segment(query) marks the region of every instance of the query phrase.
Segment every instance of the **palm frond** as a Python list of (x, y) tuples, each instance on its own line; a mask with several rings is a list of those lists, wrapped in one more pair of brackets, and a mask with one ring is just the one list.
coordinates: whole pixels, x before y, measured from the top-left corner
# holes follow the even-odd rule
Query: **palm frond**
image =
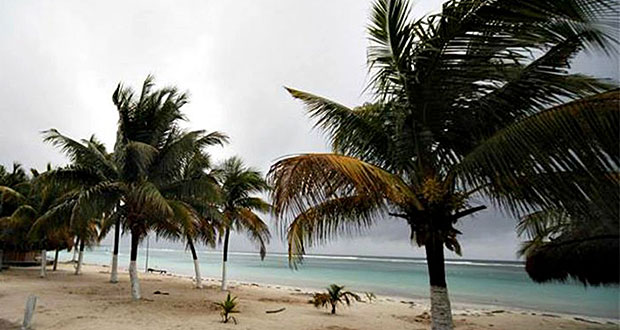
[(372, 226), (376, 220), (387, 216), (386, 207), (383, 200), (377, 200), (369, 196), (358, 195), (331, 199), (313, 207), (298, 215), (290, 224), (286, 221), (282, 221), (281, 225), (287, 234), (289, 265), (294, 267), (303, 260), (306, 246), (323, 244), (334, 239), (339, 236), (345, 236), (360, 233)]
[(162, 219), (166, 219), (173, 215), (173, 211), (166, 198), (162, 195), (155, 185), (147, 181), (138, 184), (131, 190), (126, 202), (134, 206), (138, 207), (139, 212), (146, 218), (155, 220)]
[(135, 141), (129, 141), (124, 146), (124, 147), (114, 154), (117, 158), (116, 162), (122, 164), (121, 172), (124, 178), (128, 180), (137, 180), (146, 176), (147, 171), (152, 164), (158, 152), (156, 148), (148, 144)]
[(417, 198), (400, 178), (380, 168), (348, 156), (333, 154), (307, 154), (298, 156), (289, 157), (279, 161), (271, 167), (268, 177), (273, 187), (272, 199), (275, 213), (278, 217), (283, 217), (289, 214), (300, 214), (312, 207), (335, 197), (355, 195), (364, 195), (376, 200), (386, 199), (395, 204), (404, 204), (411, 203), (422, 209), (422, 207)]
[(119, 203), (125, 192), (123, 185), (117, 182), (112, 182), (104, 181), (89, 187), (84, 187), (78, 194), (71, 216), (71, 223), (89, 221), (90, 219), (99, 218), (104, 214), (112, 214)]
[(223, 146), (229, 142), (229, 138), (228, 135), (222, 132), (214, 131), (204, 136), (199, 140), (199, 144), (201, 147), (210, 146), (216, 145)]
[(193, 238), (197, 233), (199, 222), (201, 221), (198, 215), (191, 206), (180, 201), (172, 200), (168, 200), (168, 204), (172, 210), (173, 214), (169, 219), (171, 226), (167, 226), (161, 230), (156, 230), (159, 236), (174, 240), (183, 239), (188, 236)]
[(17, 191), (7, 186), (0, 186), (0, 204), (2, 203), (14, 201), (18, 202), (21, 201), (25, 201), (26, 197)]
[(409, 21), (410, 7), (407, 1), (378, 0), (373, 3), (371, 17), (371, 22), (368, 28), (368, 32), (371, 45), (368, 50), (368, 64), (369, 70), (374, 72), (368, 85), (376, 89), (381, 97), (394, 92), (394, 85), (404, 86), (408, 84), (409, 72), (411, 68), (411, 55), (414, 44), (414, 26)]
[(402, 168), (406, 167), (405, 163), (411, 161), (411, 156), (405, 152), (410, 149), (396, 144), (391, 135), (394, 131), (388, 129), (388, 123), (395, 127), (402, 118), (397, 118), (391, 108), (397, 106), (393, 104), (369, 104), (353, 109), (348, 108), (333, 101), (315, 95), (290, 88), (285, 88), (293, 97), (300, 100), (305, 104), (308, 116), (316, 121), (314, 126), (326, 134), (334, 151), (356, 157), (381, 167), (388, 168), (393, 167)]
[[(619, 90), (615, 90), (555, 107), (522, 120), (507, 128), (502, 130), (484, 142), (467, 156), (456, 169), (460, 177), (470, 186), (476, 186), (490, 184), (488, 192), (493, 197), (506, 203), (514, 212), (530, 210), (528, 198), (541, 206), (557, 206), (566, 194), (558, 195), (564, 191), (568, 194), (579, 192), (573, 203), (579, 203), (580, 197), (585, 206), (601, 193), (592, 187), (593, 183), (606, 181), (613, 178), (606, 175), (620, 166), (620, 144), (617, 138), (617, 129), (620, 125)], [(530, 193), (534, 189), (547, 192), (546, 194)]]
[(266, 213), (270, 212), (272, 207), (269, 203), (258, 197), (247, 197), (238, 200), (238, 204), (241, 208), (245, 208), (249, 210), (265, 213)]
[(269, 230), (268, 225), (255, 213), (248, 209), (245, 208), (240, 210), (237, 216), (238, 224), (246, 233), (249, 239), (257, 244), (259, 248), (259, 252), (262, 260), (266, 254), (266, 244), (268, 244), (271, 236)]

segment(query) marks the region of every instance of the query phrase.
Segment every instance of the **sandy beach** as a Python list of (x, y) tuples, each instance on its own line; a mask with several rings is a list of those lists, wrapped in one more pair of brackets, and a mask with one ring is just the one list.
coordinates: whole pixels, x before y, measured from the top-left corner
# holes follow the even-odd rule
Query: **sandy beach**
[[(219, 280), (206, 280), (204, 290), (194, 289), (190, 278), (170, 275), (140, 274), (143, 300), (136, 302), (132, 301), (129, 294), (129, 278), (126, 272), (121, 273), (119, 284), (109, 284), (107, 267), (90, 265), (85, 266), (83, 275), (76, 276), (72, 274), (73, 265), (63, 263), (56, 272), (48, 272), (48, 278), (41, 279), (37, 268), (20, 269), (14, 268), (0, 273), (0, 329), (18, 329), (23, 316), (25, 300), (32, 293), (39, 297), (34, 320), (35, 329), (252, 329), (302, 329), (325, 330), (376, 329), (429, 329), (428, 304), (423, 301), (400, 301), (394, 298), (380, 297), (372, 303), (356, 303), (350, 307), (340, 308), (337, 315), (330, 315), (327, 310), (315, 308), (308, 303), (309, 293), (300, 289), (274, 285), (261, 285), (249, 283), (231, 283), (231, 294), (238, 296), (240, 313), (235, 315), (238, 321), (238, 325), (221, 323), (218, 308), (212, 303), (223, 299), (227, 293), (219, 291)], [(535, 312), (492, 308), (466, 308), (456, 305), (454, 313), (456, 329), (465, 330), (492, 329), (617, 329), (618, 325), (596, 320), (566, 315), (554, 315)], [(282, 308), (287, 308), (279, 313), (265, 313)], [(156, 290), (165, 294), (155, 294)]]

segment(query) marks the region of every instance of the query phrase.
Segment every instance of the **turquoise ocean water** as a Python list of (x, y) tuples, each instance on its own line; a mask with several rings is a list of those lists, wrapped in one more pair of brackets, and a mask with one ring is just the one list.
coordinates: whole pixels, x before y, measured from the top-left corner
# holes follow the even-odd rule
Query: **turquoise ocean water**
[[(228, 273), (231, 280), (314, 288), (322, 288), (331, 283), (341, 284), (354, 291), (370, 291), (376, 294), (407, 298), (428, 298), (428, 281), (425, 261), (421, 259), (392, 257), (332, 256), (308, 256), (297, 270), (289, 269), (287, 255), (270, 253), (262, 262), (256, 253), (230, 252)], [(608, 287), (586, 287), (576, 282), (566, 283), (536, 284), (529, 279), (521, 263), (501, 261), (453, 260), (447, 262), (446, 268), (449, 292), (454, 302), (495, 305), (560, 313), (567, 313), (606, 318), (619, 319), (620, 290), (618, 286)], [(149, 267), (165, 269), (171, 273), (193, 276), (193, 263), (189, 251), (170, 249), (149, 249)], [(199, 253), (202, 277), (219, 278), (221, 274), (221, 253), (217, 251), (204, 251)], [(111, 247), (101, 246), (85, 252), (85, 263), (110, 265)], [(119, 267), (127, 268), (129, 260), (127, 252), (119, 255)], [(145, 250), (140, 250), (138, 264), (141, 268), (145, 265)], [(61, 255), (61, 260), (68, 260), (73, 255), (64, 251)]]

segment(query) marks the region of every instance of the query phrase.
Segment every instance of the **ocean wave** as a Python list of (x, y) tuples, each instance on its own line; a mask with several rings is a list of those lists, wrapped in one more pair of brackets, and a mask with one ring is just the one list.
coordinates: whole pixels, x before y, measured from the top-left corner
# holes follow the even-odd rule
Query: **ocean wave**
[[(416, 259), (409, 258), (387, 257), (357, 256), (331, 255), (310, 255), (304, 255), (304, 259), (321, 260), (332, 260), (368, 262), (398, 263), (419, 264), (426, 264), (426, 260), (422, 258)], [(450, 265), (488, 267), (514, 267), (521, 268), (525, 266), (521, 263), (508, 261), (506, 262), (489, 260), (490, 261), (478, 260), (446, 260), (445, 264)], [(171, 253), (189, 253), (184, 249), (162, 248), (149, 248), (153, 251)], [(257, 252), (230, 251), (228, 255), (245, 256), (259, 256)], [(268, 257), (284, 258), (288, 258), (288, 254), (284, 253), (268, 253)], [(221, 255), (222, 251), (209, 251), (201, 250), (197, 254), (217, 255)], [(105, 253), (111, 253), (106, 248)]]

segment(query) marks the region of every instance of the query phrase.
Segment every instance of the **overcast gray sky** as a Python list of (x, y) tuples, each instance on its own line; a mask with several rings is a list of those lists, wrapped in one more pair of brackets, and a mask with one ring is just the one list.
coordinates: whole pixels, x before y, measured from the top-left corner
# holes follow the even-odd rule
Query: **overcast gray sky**
[[(94, 134), (111, 147), (114, 142), (117, 116), (111, 100), (112, 92), (119, 81), (137, 88), (149, 72), (155, 74), (158, 85), (174, 85), (191, 92), (191, 103), (183, 108), (189, 119), (188, 128), (224, 131), (231, 136), (232, 143), (224, 149), (213, 148), (212, 153), (217, 159), (240, 154), (248, 163), (265, 171), (274, 160), (284, 155), (329, 150), (319, 133), (311, 130), (311, 123), (303, 115), (301, 105), (290, 97), (281, 86), (286, 85), (332, 98), (350, 106), (359, 105), (369, 98), (361, 93), (367, 79), (365, 60), (367, 42), (365, 33), (370, 1), (356, 0), (257, 1), (253, 0), (233, 1), (18, 1), (0, 0), (0, 164), (9, 165), (16, 160), (28, 167), (43, 167), (48, 162), (58, 165), (66, 163), (66, 159), (52, 147), (42, 142), (40, 131), (54, 127), (75, 138), (84, 138)], [(465, 258), (514, 259), (518, 243), (514, 231), (515, 221), (493, 209), (464, 220), (462, 242)], [(422, 249), (411, 247), (408, 227), (396, 220), (385, 220), (364, 237), (339, 241), (310, 251), (316, 253), (422, 256)], [(618, 59), (588, 53), (577, 60), (574, 69), (618, 80)], [(418, 17), (439, 8), (439, 1), (423, 0), (413, 8), (413, 14)], [(233, 237), (231, 250), (250, 250), (252, 245), (238, 237)], [(285, 251), (285, 245), (275, 236), (270, 251)]]

